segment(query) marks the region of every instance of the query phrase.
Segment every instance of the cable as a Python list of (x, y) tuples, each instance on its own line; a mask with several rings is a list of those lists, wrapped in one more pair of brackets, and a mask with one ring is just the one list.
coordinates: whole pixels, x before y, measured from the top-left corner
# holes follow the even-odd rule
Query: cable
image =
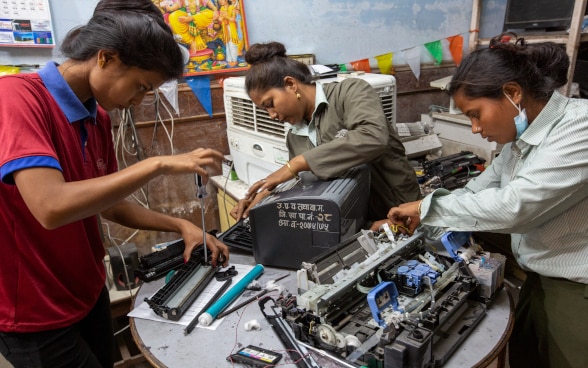
[[(165, 134), (170, 144), (170, 154), (173, 155), (174, 151), (173, 139), (175, 122), (173, 115), (167, 106), (164, 100), (160, 98), (159, 92), (157, 90), (154, 92), (155, 98), (155, 122), (151, 144), (152, 150), (155, 144), (157, 124), (161, 124)], [(159, 106), (161, 105), (165, 109), (169, 116), (171, 128), (170, 127), (171, 133), (166, 126), (162, 117), (161, 116)]]
[(126, 326), (115, 332), (114, 331), (114, 336), (116, 336), (128, 329), (131, 326), (127, 324)]
[(430, 303), (432, 307), (435, 303), (435, 295), (434, 291), (430, 277), (427, 276), (423, 278), (427, 283), (429, 287), (430, 291), (430, 296), (431, 298)]
[(431, 104), (433, 105), (429, 105), (429, 109), (430, 113), (437, 112), (448, 112), (449, 110), (449, 108), (443, 106), (437, 105)]
[[(127, 289), (129, 292), (131, 299), (133, 296), (131, 285), (131, 279), (128, 273), (126, 261), (122, 251), (121, 246), (125, 245), (129, 240), (137, 234), (139, 230), (135, 230), (131, 236), (130, 236), (124, 241), (119, 245), (111, 236), (109, 223), (102, 223), (106, 226), (108, 239), (110, 240), (111, 246), (115, 247), (120, 257), (123, 264), (123, 268), (124, 270)], [(112, 278), (114, 283), (116, 282), (114, 274), (110, 271), (110, 275)], [(112, 268), (112, 260), (110, 260), (111, 270)]]
[(232, 227), (230, 225), (231, 221), (230, 220), (229, 211), (227, 207), (227, 187), (229, 178), (234, 167), (234, 161), (231, 161), (231, 164), (229, 168), (229, 173), (228, 171), (226, 178), (225, 176), (225, 181), (223, 185), (223, 202), (225, 209), (225, 215), (228, 227)]
[[(121, 168), (124, 168), (130, 166), (126, 158), (127, 156), (135, 156), (139, 162), (141, 157), (140, 148), (140, 142), (135, 127), (133, 119), (131, 114), (130, 109), (119, 110), (119, 113), (121, 121), (118, 127), (118, 131), (114, 135), (114, 146), (116, 158)], [(143, 188), (141, 188), (137, 191), (142, 194), (143, 199), (140, 199), (134, 192), (131, 196), (141, 205), (146, 208), (149, 208), (148, 198), (147, 194)], [(130, 140), (134, 146), (128, 147), (127, 142)], [(127, 132), (128, 128), (131, 132), (131, 136), (128, 139)]]

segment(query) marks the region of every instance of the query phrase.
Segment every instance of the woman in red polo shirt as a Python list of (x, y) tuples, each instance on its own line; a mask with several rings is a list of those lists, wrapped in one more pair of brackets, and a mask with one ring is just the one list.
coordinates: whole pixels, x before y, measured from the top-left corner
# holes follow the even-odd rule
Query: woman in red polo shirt
[[(0, 352), (15, 367), (113, 367), (113, 345), (108, 292), (105, 287), (104, 252), (97, 216), (134, 228), (181, 233), (186, 245), (185, 258), (197, 246), (203, 243), (203, 231), (189, 221), (160, 214), (124, 199), (159, 175), (196, 173), (206, 175), (206, 166), (220, 166), (223, 154), (211, 149), (198, 149), (182, 155), (150, 157), (118, 172), (111, 131), (111, 122), (105, 111), (139, 104), (147, 92), (157, 89), (163, 82), (182, 77), (184, 64), (182, 54), (159, 10), (150, 0), (101, 0), (88, 23), (71, 31), (62, 42), (61, 51), (67, 59), (61, 64), (50, 62), (38, 73), (0, 77), (0, 210)], [(206, 235), (213, 262), (222, 254), (228, 260), (228, 248), (212, 236)]]

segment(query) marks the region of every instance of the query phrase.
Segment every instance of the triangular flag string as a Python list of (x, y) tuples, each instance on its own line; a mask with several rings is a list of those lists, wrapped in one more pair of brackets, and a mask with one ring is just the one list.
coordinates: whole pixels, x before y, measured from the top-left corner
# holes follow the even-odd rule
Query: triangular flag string
[(210, 80), (209, 76), (189, 76), (191, 77), (186, 77), (186, 81), (197, 98), (211, 118), (213, 114), (212, 107), (211, 91), (210, 86)]
[(178, 83), (177, 78), (169, 81), (162, 84), (159, 89), (164, 96), (170, 104), (174, 109), (175, 112), (178, 116), (180, 113), (178, 99)]
[(453, 59), (456, 65), (458, 66), (462, 63), (461, 62), (463, 55), (463, 38), (460, 34), (455, 36), (449, 37), (447, 39), (449, 43), (449, 49)]
[(415, 46), (414, 48), (408, 49), (404, 51), (406, 60), (410, 68), (418, 81), (420, 77), (420, 46)]
[(362, 71), (366, 73), (370, 73), (371, 71), (370, 65), (369, 63), (369, 59), (365, 58), (367, 59), (364, 59), (356, 61), (350, 63), (354, 68), (357, 71)]
[(443, 59), (443, 53), (442, 46), (440, 40), (435, 41), (431, 42), (425, 44), (425, 48), (429, 51), (435, 61), (435, 65), (440, 65)]
[(377, 60), (380, 71), (383, 74), (391, 74), (392, 68), (393, 57), (393, 53), (392, 52), (385, 54), (376, 56), (375, 59)]
[[(408, 48), (394, 51), (373, 57), (377, 61), (381, 74), (390, 74), (393, 69), (393, 64), (392, 60), (394, 53), (404, 52), (405, 58), (407, 54), (411, 58), (410, 63), (407, 59), (407, 63), (417, 78), (420, 76), (420, 47), (415, 46)], [(463, 57), (463, 35), (476, 32), (479, 30), (470, 30), (447, 38), (446, 39), (449, 43), (449, 48), (452, 58), (456, 65), (460, 64)], [(443, 52), (441, 40), (436, 40), (423, 44), (430, 53), (435, 61), (435, 65), (440, 65), (443, 59)], [(349, 63), (355, 70), (369, 70), (369, 58), (341, 64), (342, 67)], [(416, 50), (419, 51), (417, 59)], [(343, 68), (339, 69), (343, 72)], [(416, 65), (417, 61), (419, 65)]]

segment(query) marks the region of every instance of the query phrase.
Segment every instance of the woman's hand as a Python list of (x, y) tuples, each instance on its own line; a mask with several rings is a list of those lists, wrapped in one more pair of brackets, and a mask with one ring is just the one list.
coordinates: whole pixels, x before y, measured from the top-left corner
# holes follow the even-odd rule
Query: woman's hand
[(269, 175), (265, 178), (258, 181), (251, 185), (247, 192), (246, 197), (247, 198), (266, 191), (271, 192), (276, 186), (289, 180), (294, 178), (293, 173), (289, 170), (287, 166), (282, 167)]
[(187, 153), (170, 156), (164, 156), (152, 157), (151, 159), (157, 160), (162, 160), (162, 165), (166, 170), (166, 174), (196, 173), (204, 177), (208, 176), (207, 168), (211, 168), (213, 171), (220, 172), (222, 163), (224, 156), (221, 152), (210, 148), (199, 148)]
[[(184, 227), (183, 225), (181, 233), (185, 243), (185, 247), (183, 255), (185, 262), (189, 260), (193, 250), (198, 246), (204, 245), (203, 230), (191, 223), (192, 222), (186, 221)], [(214, 236), (210, 234), (206, 234), (206, 243), (207, 247), (211, 252), (211, 264), (216, 267), (220, 257), (223, 267), (227, 267), (229, 260), (229, 251), (228, 247)]]
[(231, 210), (230, 215), (237, 220), (248, 217), (249, 213), (249, 209), (266, 197), (267, 197), (276, 186), (293, 178), (293, 172), (286, 166), (283, 167), (264, 178), (252, 184), (249, 188), (244, 198), (240, 200), (236, 206)]
[(238, 221), (244, 218), (248, 217), (249, 208), (252, 202), (251, 200), (245, 199), (240, 199), (237, 204), (230, 212), (231, 217)]
[(383, 219), (385, 220), (381, 220), (373, 222), (369, 230), (376, 232), (378, 232), (381, 226), (386, 223), (390, 223), (388, 219)]
[[(388, 220), (394, 224), (403, 226), (407, 228), (411, 235), (420, 223), (420, 207), (422, 200), (401, 204), (400, 206), (391, 208), (388, 213)], [(402, 228), (400, 228), (403, 232)]]
[(238, 201), (237, 205), (231, 210), (230, 214), (234, 219), (239, 220), (243, 218), (248, 218), (250, 209), (252, 208), (264, 198), (268, 196), (272, 192), (267, 190), (262, 192), (256, 193), (249, 195), (245, 198)]

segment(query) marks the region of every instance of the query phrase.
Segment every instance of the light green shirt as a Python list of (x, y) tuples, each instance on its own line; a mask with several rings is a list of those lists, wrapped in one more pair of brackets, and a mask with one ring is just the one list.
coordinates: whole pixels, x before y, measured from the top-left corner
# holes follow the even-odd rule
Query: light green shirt
[(504, 146), (501, 153), (481, 175), (469, 181), (465, 188), (450, 192), (444, 189), (438, 190), (426, 197), (422, 205), (421, 224), (441, 227), (445, 230), (458, 231), (482, 231), (502, 233), (510, 233), (512, 251), (517, 261), (523, 269), (530, 270), (545, 276), (566, 278), (577, 282), (588, 283), (588, 100), (567, 98), (556, 91), (545, 107), (518, 140)]

